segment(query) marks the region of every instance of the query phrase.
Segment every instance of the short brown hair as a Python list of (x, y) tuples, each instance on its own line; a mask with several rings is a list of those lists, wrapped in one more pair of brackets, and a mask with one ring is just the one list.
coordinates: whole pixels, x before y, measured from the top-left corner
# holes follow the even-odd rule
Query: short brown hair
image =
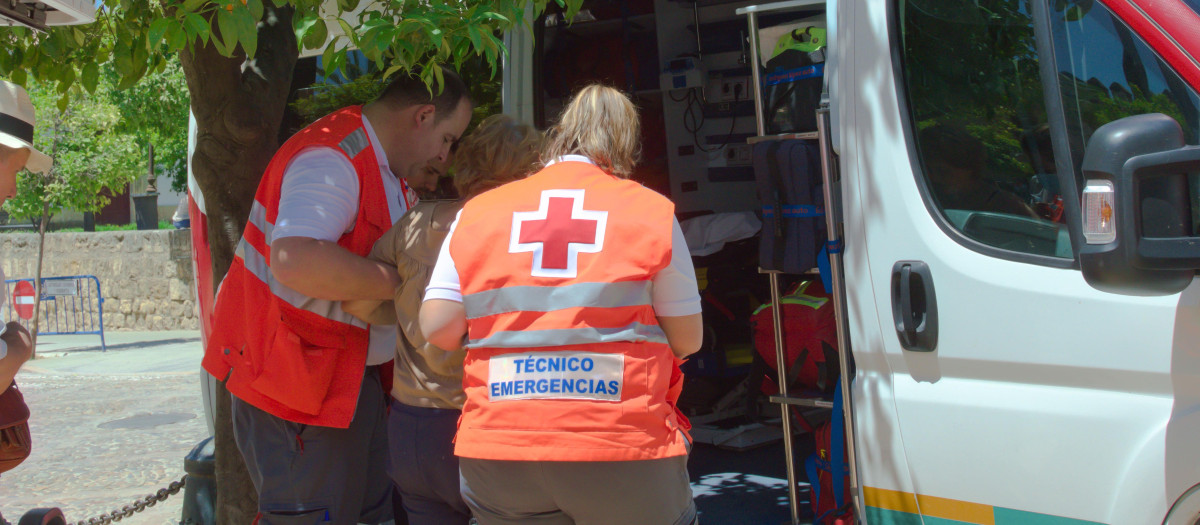
[[(376, 100), (397, 109), (405, 108), (413, 105), (432, 104), (435, 108), (435, 122), (453, 114), (461, 102), (472, 104), (469, 90), (461, 77), (451, 69), (438, 65), (442, 72), (443, 84), (441, 92), (435, 95), (431, 91), (431, 87), (426, 85), (416, 72), (408, 73), (398, 73), (388, 84)], [(436, 81), (432, 88), (435, 92), (437, 87)]]
[(461, 197), (468, 197), (524, 177), (537, 167), (538, 157), (543, 144), (543, 134), (531, 126), (520, 122), (508, 115), (498, 114), (484, 119), (473, 132), (462, 139), (453, 156), (454, 184)]
[(598, 84), (592, 84), (580, 90), (563, 112), (559, 122), (549, 131), (549, 141), (542, 158), (547, 163), (563, 155), (574, 154), (586, 156), (604, 170), (618, 177), (629, 178), (641, 155), (640, 132), (640, 122), (637, 110), (632, 101), (623, 93), (613, 88)]

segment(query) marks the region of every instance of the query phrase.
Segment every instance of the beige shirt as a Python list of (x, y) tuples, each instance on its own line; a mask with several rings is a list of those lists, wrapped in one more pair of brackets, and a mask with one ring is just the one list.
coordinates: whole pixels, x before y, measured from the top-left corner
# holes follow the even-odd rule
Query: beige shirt
[(395, 292), (393, 301), (353, 301), (344, 303), (345, 310), (373, 324), (399, 324), (394, 367), (394, 378), (391, 395), (401, 403), (412, 406), (453, 409), (461, 409), (465, 400), (462, 381), (465, 350), (448, 352), (427, 343), (420, 331), (418, 319), (420, 306), (434, 265), (445, 237), (463, 203), (459, 201), (422, 201), (406, 214), (377, 241), (368, 257), (396, 267), (403, 283)]

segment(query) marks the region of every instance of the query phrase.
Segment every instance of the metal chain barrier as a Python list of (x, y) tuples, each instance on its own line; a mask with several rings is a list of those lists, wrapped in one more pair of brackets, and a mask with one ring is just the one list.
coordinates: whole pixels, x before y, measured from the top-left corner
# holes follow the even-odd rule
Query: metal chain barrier
[(157, 504), (180, 491), (186, 483), (187, 475), (185, 474), (177, 481), (170, 483), (167, 487), (160, 489), (155, 493), (134, 501), (132, 505), (126, 505), (119, 510), (115, 510), (97, 517), (79, 521), (71, 525), (102, 525), (120, 521)]

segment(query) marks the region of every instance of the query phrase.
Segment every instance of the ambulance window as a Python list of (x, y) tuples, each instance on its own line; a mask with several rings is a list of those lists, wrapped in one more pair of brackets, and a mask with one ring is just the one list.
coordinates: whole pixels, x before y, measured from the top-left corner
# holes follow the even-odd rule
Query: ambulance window
[(902, 72), (920, 174), (931, 207), (945, 218), (945, 223), (971, 240), (1006, 251), (1057, 258), (1072, 258), (1073, 254), (1052, 166), (1054, 154), (1047, 148), (1041, 148), (1041, 128), (1047, 120), (1029, 0), (899, 0)]
[[(1086, 142), (1097, 128), (1116, 119), (1146, 113), (1162, 113), (1175, 119), (1183, 129), (1185, 142), (1192, 145), (1200, 143), (1200, 96), (1135, 33), (1116, 17), (1099, 1), (1076, 12), (1050, 10), (1052, 33), (1067, 124), (1076, 179), (1082, 181), (1081, 163)], [(1200, 231), (1200, 217), (1195, 215), (1200, 209), (1197, 205), (1198, 180), (1193, 176), (1191, 182), (1193, 205), (1193, 231)], [(1190, 0), (1193, 10), (1200, 4), (1199, 0)]]

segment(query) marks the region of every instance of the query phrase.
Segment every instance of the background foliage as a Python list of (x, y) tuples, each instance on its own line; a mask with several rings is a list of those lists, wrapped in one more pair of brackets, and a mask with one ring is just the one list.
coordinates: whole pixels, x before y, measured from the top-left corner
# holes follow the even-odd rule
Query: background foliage
[(18, 218), (42, 218), (44, 205), (49, 215), (54, 215), (65, 209), (84, 211), (97, 211), (109, 201), (100, 191), (106, 187), (119, 191), (139, 175), (142, 163), (137, 142), (132, 134), (113, 131), (121, 126), (121, 111), (112, 98), (112, 84), (103, 79), (93, 93), (72, 93), (67, 108), (61, 112), (54, 109), (60, 96), (52, 84), (33, 81), (28, 87), (32, 102), (39, 111), (34, 143), (39, 149), (54, 158), (54, 166), (48, 173), (40, 175), (24, 172), (18, 178), (17, 196), (7, 201), (4, 207), (9, 214)]

